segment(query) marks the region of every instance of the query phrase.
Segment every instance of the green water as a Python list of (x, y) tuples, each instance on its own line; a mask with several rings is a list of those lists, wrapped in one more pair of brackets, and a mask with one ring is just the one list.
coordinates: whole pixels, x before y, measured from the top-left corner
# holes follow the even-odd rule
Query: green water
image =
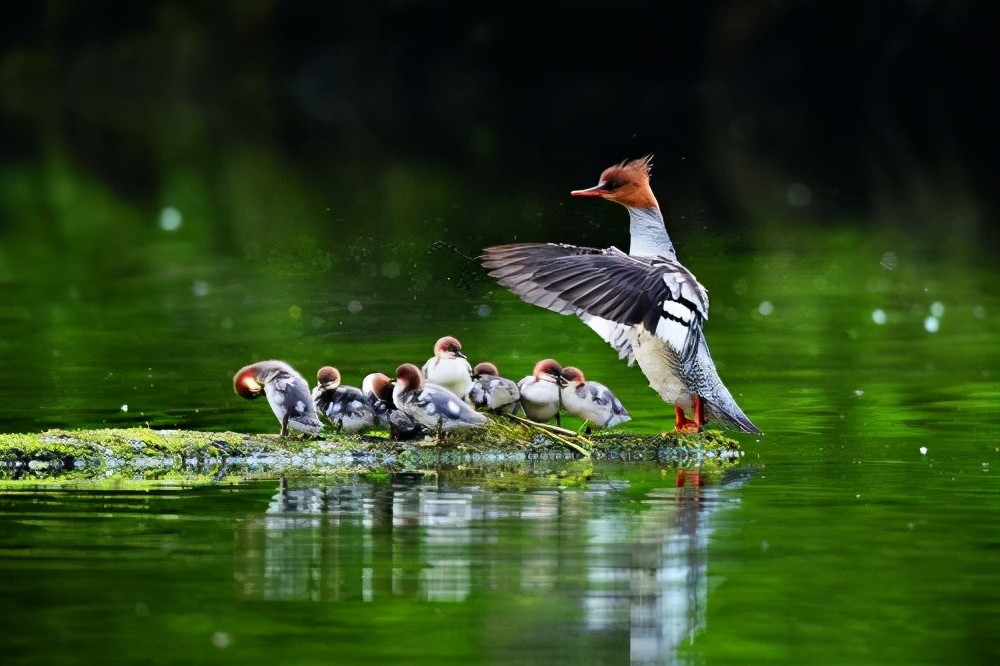
[[(596, 463), (589, 487), (539, 492), (493, 491), (483, 482), (432, 471), (418, 479), (259, 479), (236, 485), (168, 486), (144, 492), (84, 486), (40, 488), (6, 485), (0, 494), (0, 647), (5, 663), (279, 663), (992, 664), (1000, 652), (1000, 273), (969, 240), (918, 238), (846, 225), (763, 227), (740, 243), (711, 228), (672, 227), (684, 260), (708, 287), (713, 305), (706, 332), (722, 377), (765, 436), (742, 437), (745, 473), (715, 487), (677, 489), (673, 469)], [(613, 387), (634, 417), (626, 429), (648, 434), (672, 427), (672, 415), (641, 378), (578, 321), (532, 308), (491, 285), (469, 257), (486, 244), (511, 240), (510, 219), (523, 228), (517, 238), (624, 244), (622, 211), (501, 206), (470, 222), (472, 192), (455, 196), (445, 220), (422, 216), (436, 203), (404, 197), (390, 205), (416, 208), (411, 227), (392, 227), (398, 212), (382, 211), (366, 226), (349, 210), (327, 225), (298, 226), (283, 185), (227, 212), (224, 225), (206, 222), (212, 206), (196, 204), (179, 229), (163, 229), (154, 210), (123, 208), (112, 196), (70, 180), (38, 200), (8, 191), (7, 210), (25, 221), (6, 230), (0, 258), (0, 426), (5, 432), (128, 425), (270, 432), (278, 428), (266, 404), (241, 401), (232, 391), (232, 373), (247, 362), (274, 357), (285, 359), (311, 378), (318, 366), (334, 363), (353, 384), (366, 373), (426, 359), (437, 336), (456, 334), (473, 362), (492, 359), (507, 375), (522, 377), (540, 357), (552, 356)], [(587, 220), (580, 227), (554, 225), (557, 216)]]

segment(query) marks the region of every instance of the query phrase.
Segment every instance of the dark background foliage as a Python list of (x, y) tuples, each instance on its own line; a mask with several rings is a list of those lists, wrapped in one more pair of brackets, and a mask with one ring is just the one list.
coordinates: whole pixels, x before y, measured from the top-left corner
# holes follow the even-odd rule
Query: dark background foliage
[[(677, 214), (697, 215), (716, 225), (780, 227), (801, 220), (890, 226), (909, 233), (941, 234), (943, 243), (996, 246), (998, 154), (998, 2), (532, 2), (218, 2), (52, 2), (8, 2), (0, 12), (1, 162), (9, 165), (39, 160), (57, 139), (75, 164), (99, 176), (122, 196), (142, 203), (157, 198), (168, 165), (199, 165), (209, 179), (220, 155), (235, 145), (267, 146), (301, 169), (323, 196), (344, 196), (346, 172), (362, 183), (392, 163), (441, 166), (474, 174), (487, 192), (553, 197), (541, 183), (565, 183), (558, 191), (593, 184), (600, 169), (615, 161), (654, 151), (660, 202)], [(17, 224), (6, 214), (0, 225)]]

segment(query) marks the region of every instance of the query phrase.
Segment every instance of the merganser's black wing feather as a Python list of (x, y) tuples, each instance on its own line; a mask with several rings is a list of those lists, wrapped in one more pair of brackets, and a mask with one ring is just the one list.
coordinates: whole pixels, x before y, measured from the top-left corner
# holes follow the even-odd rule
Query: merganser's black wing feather
[[(627, 337), (621, 330), (639, 323), (669, 344), (686, 367), (695, 359), (709, 307), (707, 292), (688, 269), (671, 257), (633, 257), (613, 247), (604, 250), (563, 244), (522, 243), (487, 247), (480, 259), (488, 274), (525, 301), (562, 314), (577, 314), (625, 356), (633, 356)], [(611, 322), (601, 331), (589, 321), (594, 318)]]

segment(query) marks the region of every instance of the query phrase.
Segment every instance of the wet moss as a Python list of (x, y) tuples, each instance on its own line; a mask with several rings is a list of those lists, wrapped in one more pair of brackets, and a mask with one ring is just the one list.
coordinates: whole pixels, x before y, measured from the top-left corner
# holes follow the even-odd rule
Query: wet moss
[[(566, 430), (493, 416), (485, 427), (446, 433), (440, 442), (430, 438), (416, 442), (391, 441), (384, 432), (361, 435), (326, 434), (319, 438), (283, 437), (276, 435), (135, 428), (125, 429), (55, 430), (25, 434), (0, 434), (0, 480), (119, 478), (135, 481), (220, 482), (226, 479), (280, 473), (327, 474), (342, 470), (387, 474), (403, 469), (493, 469), (492, 482), (507, 487), (569, 487), (585, 483), (589, 476), (582, 471), (593, 460), (652, 461), (681, 466), (735, 461), (741, 454), (738, 442), (717, 431), (689, 434), (643, 435), (613, 432), (588, 437)], [(585, 463), (579, 470), (560, 469), (548, 474), (538, 474), (539, 463), (565, 463), (574, 461)]]

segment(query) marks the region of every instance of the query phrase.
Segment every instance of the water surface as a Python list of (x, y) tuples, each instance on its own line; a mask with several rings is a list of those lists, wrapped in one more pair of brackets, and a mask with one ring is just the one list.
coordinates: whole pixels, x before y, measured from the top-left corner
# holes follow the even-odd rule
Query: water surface
[[(721, 375), (765, 436), (742, 437), (744, 475), (708, 488), (676, 487), (676, 469), (597, 463), (589, 486), (526, 492), (492, 486), (486, 476), (453, 479), (446, 468), (407, 478), (260, 478), (233, 485), (170, 485), (139, 491), (107, 485), (40, 488), (7, 484), (0, 497), (0, 591), (4, 600), (2, 649), (16, 663), (590, 663), (989, 664), (1000, 660), (1000, 294), (997, 270), (971, 251), (963, 262), (943, 257), (928, 243), (845, 228), (758, 236), (755, 246), (737, 246), (694, 228), (682, 254), (709, 289), (713, 305), (706, 332)], [(232, 392), (231, 374), (254, 359), (285, 358), (310, 378), (320, 365), (335, 363), (354, 384), (366, 373), (424, 360), (439, 335), (458, 335), (473, 362), (490, 359), (515, 379), (549, 355), (613, 387), (634, 417), (627, 430), (652, 434), (672, 427), (672, 415), (640, 377), (578, 321), (525, 305), (485, 280), (472, 257), (494, 234), (474, 231), (453, 247), (428, 227), (427, 238), (333, 248), (257, 243), (254, 235), (212, 252), (189, 227), (139, 230), (130, 249), (92, 261), (75, 251), (62, 260), (44, 243), (6, 257), (0, 323), (2, 426), (5, 432), (125, 425), (270, 432), (278, 428), (266, 405), (242, 401)]]

